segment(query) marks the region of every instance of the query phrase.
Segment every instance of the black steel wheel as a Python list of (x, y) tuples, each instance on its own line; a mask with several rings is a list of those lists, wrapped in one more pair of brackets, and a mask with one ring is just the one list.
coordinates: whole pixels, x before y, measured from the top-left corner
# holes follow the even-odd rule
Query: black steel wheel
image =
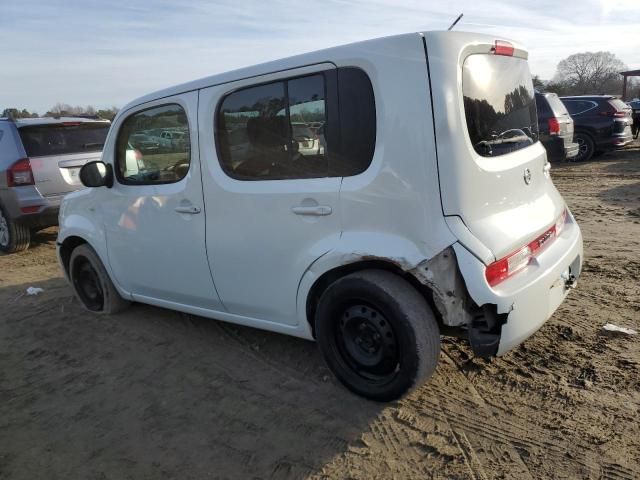
[(87, 309), (93, 311), (101, 311), (104, 306), (104, 293), (97, 273), (90, 262), (86, 257), (77, 257), (72, 267), (71, 277), (73, 280), (73, 285), (80, 299)]
[(363, 304), (356, 304), (345, 309), (336, 325), (335, 333), (336, 337), (336, 342), (344, 359), (348, 362), (352, 369), (361, 375), (374, 381), (385, 381), (395, 374), (398, 368), (399, 360), (397, 339), (391, 324), (384, 315), (374, 308)]
[(355, 393), (377, 401), (388, 401), (396, 399), (423, 383), (435, 370), (439, 356), (440, 346), (439, 327), (425, 299), (405, 280), (391, 272), (380, 270), (363, 270), (343, 277), (328, 287), (320, 298), (315, 317), (316, 335), (319, 346), (327, 365), (344, 385)]
[(116, 289), (96, 252), (87, 244), (81, 244), (72, 251), (68, 267), (69, 278), (77, 297), (85, 308), (92, 312), (102, 314), (116, 314), (129, 306), (130, 302), (122, 298)]

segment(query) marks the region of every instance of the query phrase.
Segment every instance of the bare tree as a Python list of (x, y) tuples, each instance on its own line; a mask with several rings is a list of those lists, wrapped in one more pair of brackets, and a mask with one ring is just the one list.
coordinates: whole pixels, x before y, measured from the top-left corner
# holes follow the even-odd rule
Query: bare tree
[(575, 94), (595, 94), (608, 93), (619, 94), (621, 90), (622, 79), (618, 72), (626, 70), (626, 65), (611, 52), (602, 51), (598, 52), (586, 52), (573, 54), (558, 63), (556, 76), (552, 79), (554, 83), (564, 85)]

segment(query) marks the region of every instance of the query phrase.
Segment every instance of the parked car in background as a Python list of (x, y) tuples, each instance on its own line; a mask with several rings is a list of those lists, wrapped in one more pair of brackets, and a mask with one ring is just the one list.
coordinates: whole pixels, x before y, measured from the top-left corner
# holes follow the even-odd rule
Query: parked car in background
[(636, 99), (627, 103), (632, 109), (632, 118), (633, 122), (632, 129), (632, 133), (634, 136), (634, 138), (638, 138), (640, 131), (640, 100)]
[(292, 135), (298, 146), (298, 153), (303, 156), (320, 155), (324, 153), (320, 142), (319, 134), (311, 129), (307, 124), (292, 122)]
[(66, 193), (82, 188), (78, 175), (81, 167), (87, 162), (100, 159), (101, 153), (110, 125), (109, 120), (69, 117), (54, 118), (0, 119), (0, 251), (11, 253), (28, 248), (32, 232), (57, 224), (59, 204)]
[[(352, 391), (379, 401), (392, 400), (421, 385), (435, 370), (440, 352), (441, 330), (467, 338), (476, 356), (489, 357), (506, 353), (539, 329), (576, 285), (583, 257), (581, 231), (550, 177), (547, 153), (537, 138), (537, 119), (533, 85), (524, 47), (492, 36), (450, 31), (406, 34), (323, 50), (206, 78), (149, 95), (129, 103), (116, 117), (101, 160), (83, 166), (80, 176), (88, 189), (65, 196), (57, 245), (61, 265), (82, 306), (98, 314), (114, 314), (136, 301), (317, 341), (330, 370)], [(157, 175), (127, 174), (129, 140), (147, 127), (151, 117), (156, 128), (179, 126), (188, 134), (184, 147), (172, 153), (139, 150), (145, 165), (155, 167)], [(315, 139), (298, 118), (310, 115), (324, 129), (326, 140)], [(312, 148), (313, 155), (299, 155), (303, 148)]]
[(595, 95), (593, 96), (576, 96), (560, 97), (574, 121), (574, 140), (579, 146), (579, 151), (574, 160), (578, 161), (587, 161), (596, 154), (625, 146), (632, 141), (632, 129), (631, 108), (619, 99), (609, 95)]
[(536, 92), (535, 96), (538, 118), (538, 123), (539, 139), (542, 143), (547, 151), (547, 157), (551, 161), (573, 160), (578, 153), (579, 148), (578, 144), (573, 141), (574, 133), (574, 122), (563, 103), (555, 93), (546, 93)]

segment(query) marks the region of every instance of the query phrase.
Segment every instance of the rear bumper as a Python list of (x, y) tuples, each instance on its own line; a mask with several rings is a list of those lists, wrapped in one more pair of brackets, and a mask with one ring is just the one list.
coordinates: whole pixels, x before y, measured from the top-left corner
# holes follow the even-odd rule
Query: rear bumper
[(570, 215), (561, 235), (555, 239), (553, 243), (536, 257), (527, 268), (493, 288), (488, 285), (484, 276), (485, 265), (459, 244), (454, 245), (460, 270), (465, 280), (469, 294), (477, 305), (495, 308), (497, 314), (506, 316), (506, 320), (497, 333), (499, 339), (497, 351), (499, 357), (522, 342), (534, 333), (548, 320), (564, 299), (570, 290), (568, 279), (572, 276), (576, 278), (580, 275), (583, 256), (583, 249), (581, 232), (574, 218)]
[(597, 143), (597, 147), (603, 148), (614, 149), (621, 148), (625, 146), (633, 141), (633, 136), (631, 126), (626, 126), (623, 131), (618, 133), (614, 133), (609, 137)]
[(627, 145), (633, 141), (633, 136), (631, 130), (629, 130), (629, 132), (624, 134), (616, 135), (613, 137), (612, 144), (613, 148), (621, 148)]
[(58, 224), (58, 214), (63, 195), (43, 197), (35, 186), (25, 186), (21, 187), (14, 187), (0, 190), (0, 201), (11, 219), (32, 228), (44, 228)]
[(573, 140), (564, 137), (556, 136), (544, 140), (543, 144), (547, 152), (547, 156), (550, 161), (560, 161), (573, 158), (578, 154), (579, 148), (578, 144), (571, 141)]

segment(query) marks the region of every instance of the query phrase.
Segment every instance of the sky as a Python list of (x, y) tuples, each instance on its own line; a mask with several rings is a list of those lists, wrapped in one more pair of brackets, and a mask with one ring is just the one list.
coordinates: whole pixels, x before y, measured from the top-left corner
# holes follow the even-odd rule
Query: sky
[(640, 0), (513, 0), (325, 0), (319, 1), (281, 0), (0, 0), (0, 112), (8, 106), (44, 113), (58, 102), (102, 108), (113, 106), (120, 107), (137, 97), (165, 87), (241, 67), (350, 42), (407, 32), (446, 29), (460, 13), (465, 13), (455, 30), (486, 33), (519, 41), (528, 47), (531, 71), (546, 80), (553, 77), (558, 62), (574, 52), (610, 50), (631, 68), (640, 69)]

